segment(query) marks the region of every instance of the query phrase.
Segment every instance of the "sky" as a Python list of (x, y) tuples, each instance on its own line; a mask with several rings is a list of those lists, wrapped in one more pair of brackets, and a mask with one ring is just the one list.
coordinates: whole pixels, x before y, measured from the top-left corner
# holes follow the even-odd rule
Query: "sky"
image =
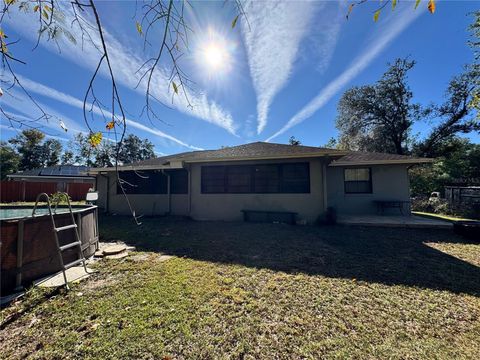
[[(427, 105), (442, 102), (450, 79), (461, 72), (464, 65), (472, 62), (473, 54), (467, 43), (469, 39), (468, 27), (472, 20), (471, 12), (479, 9), (479, 1), (438, 1), (434, 15), (428, 13), (426, 0), (414, 11), (414, 1), (400, 1), (393, 12), (390, 7), (384, 8), (377, 23), (372, 20), (376, 5), (368, 3), (355, 8), (347, 21), (347, 1), (242, 2), (245, 14), (232, 29), (232, 21), (238, 13), (233, 3), (218, 1), (191, 2), (185, 13), (185, 19), (189, 27), (187, 47), (181, 49), (184, 54), (178, 63), (192, 84), (187, 89), (176, 94), (168, 80), (172, 64), (164, 58), (152, 78), (152, 94), (158, 101), (153, 105), (158, 118), (148, 119), (145, 113), (145, 82), (139, 82), (139, 67), (157, 52), (162, 30), (155, 27), (150, 34), (151, 46), (144, 46), (144, 37), (135, 28), (141, 12), (135, 1), (97, 1), (98, 12), (103, 25), (119, 93), (127, 114), (127, 132), (152, 141), (158, 155), (203, 149), (214, 149), (257, 141), (284, 143), (293, 135), (305, 145), (321, 146), (337, 134), (335, 123), (337, 104), (343, 92), (351, 87), (374, 83), (397, 57), (406, 57), (417, 62), (408, 79), (416, 103)], [(21, 83), (52, 118), (40, 125), (46, 134), (67, 144), (76, 133), (88, 131), (83, 115), (83, 100), (90, 80), (100, 57), (98, 50), (89, 42), (82, 43), (76, 24), (71, 25), (72, 12), (66, 1), (61, 9), (68, 29), (76, 39), (75, 43), (62, 36), (57, 43), (43, 39), (36, 49), (36, 23), (31, 13), (24, 14), (13, 11), (1, 26), (11, 40), (21, 40), (10, 49), (15, 56), (25, 61), (26, 65), (13, 64)], [(40, 112), (19, 88), (15, 88), (2, 95), (1, 106), (5, 111), (22, 119), (36, 119)], [(101, 68), (95, 87), (97, 96), (107, 103), (111, 90), (105, 66)], [(88, 122), (94, 131), (104, 131), (104, 139), (115, 140), (114, 132), (105, 130), (105, 122), (97, 108)], [(414, 125), (413, 134), (421, 139), (439, 119), (426, 119)], [(3, 117), (0, 121), (1, 140), (7, 139), (19, 132)], [(470, 140), (480, 143), (480, 134), (470, 134)], [(93, 24), (93, 19), (86, 14), (85, 22)], [(69, 130), (63, 131), (61, 123)]]

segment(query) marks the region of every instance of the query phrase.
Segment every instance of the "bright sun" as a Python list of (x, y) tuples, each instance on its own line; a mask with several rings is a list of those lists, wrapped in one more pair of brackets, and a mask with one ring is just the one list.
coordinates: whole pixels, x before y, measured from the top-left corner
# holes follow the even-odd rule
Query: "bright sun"
[(201, 71), (206, 73), (209, 78), (216, 77), (226, 74), (232, 68), (232, 53), (234, 50), (234, 45), (226, 40), (227, 39), (211, 29), (207, 33), (199, 39), (195, 56), (197, 64)]
[(218, 44), (212, 43), (207, 45), (203, 51), (203, 56), (204, 60), (208, 67), (214, 70), (218, 70), (222, 68), (225, 64), (227, 56), (225, 49), (222, 49)]

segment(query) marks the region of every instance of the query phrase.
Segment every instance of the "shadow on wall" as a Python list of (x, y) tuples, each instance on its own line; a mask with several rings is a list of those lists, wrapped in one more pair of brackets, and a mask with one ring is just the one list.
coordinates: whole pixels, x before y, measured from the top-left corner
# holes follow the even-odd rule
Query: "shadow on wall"
[(296, 226), (277, 224), (228, 223), (224, 222), (199, 222), (170, 218), (157, 218), (143, 219), (143, 225), (138, 227), (124, 217), (101, 217), (100, 231), (104, 241), (118, 239), (135, 246), (140, 250), (161, 252), (170, 255), (181, 256), (204, 261), (239, 264), (250, 267), (263, 268), (291, 273), (300, 272), (312, 275), (322, 275), (328, 277), (354, 279), (391, 285), (404, 285), (443, 290), (480, 296), (480, 268), (471, 264), (425, 245), (426, 242), (464, 243), (466, 241), (447, 230), (358, 227), (334, 226), (330, 227)]

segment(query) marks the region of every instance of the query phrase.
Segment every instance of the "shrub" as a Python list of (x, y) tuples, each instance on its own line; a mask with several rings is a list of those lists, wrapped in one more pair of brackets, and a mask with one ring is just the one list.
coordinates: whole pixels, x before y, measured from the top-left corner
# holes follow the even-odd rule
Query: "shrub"
[(57, 204), (67, 203), (67, 199), (71, 201), (71, 199), (68, 195), (68, 194), (60, 192), (57, 192), (50, 195), (50, 200), (51, 204), (54, 204), (59, 203)]

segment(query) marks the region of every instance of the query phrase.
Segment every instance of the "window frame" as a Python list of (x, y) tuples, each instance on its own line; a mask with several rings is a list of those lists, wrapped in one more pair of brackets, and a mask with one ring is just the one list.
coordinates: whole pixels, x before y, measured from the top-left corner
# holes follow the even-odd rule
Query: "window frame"
[[(202, 194), (311, 194), (310, 166), (310, 162), (286, 162), (284, 163), (270, 163), (248, 164), (239, 165), (235, 164), (229, 165), (205, 165), (201, 166), (201, 182), (200, 186)], [(255, 179), (256, 167), (260, 166), (268, 166), (275, 167), (278, 175), (277, 179), (278, 183), (276, 191), (257, 191), (255, 183)], [(284, 189), (292, 187), (287, 187), (284, 183), (284, 165), (300, 165), (306, 167), (306, 178), (302, 181), (306, 181), (305, 187), (300, 191), (287, 191)], [(249, 189), (245, 191), (232, 191), (229, 187), (228, 178), (229, 170), (234, 168), (245, 168), (245, 173), (249, 173), (250, 179)], [(223, 191), (206, 191), (207, 186), (204, 182), (207, 175), (204, 171), (208, 168), (213, 168), (216, 167), (223, 172)]]
[[(353, 195), (358, 194), (372, 194), (373, 192), (373, 183), (372, 168), (370, 167), (353, 167), (349, 168), (345, 168), (343, 169), (344, 191), (345, 194)], [(356, 183), (360, 182), (364, 183), (368, 181), (358, 181), (360, 180), (353, 181), (351, 180), (347, 181), (346, 178), (346, 171), (349, 170), (361, 170), (359, 169), (364, 169), (368, 170), (369, 178), (368, 182), (369, 186), (369, 191), (348, 191), (347, 188), (347, 183)]]
[[(168, 194), (168, 179), (166, 175), (159, 171), (153, 170), (140, 170), (136, 171), (132, 170), (123, 170), (125, 171), (120, 171), (119, 175), (120, 179), (132, 184), (135, 186), (131, 187), (127, 184), (124, 184), (123, 187), (127, 195), (163, 195)], [(148, 188), (139, 192), (138, 190), (134, 190), (139, 186), (138, 182), (136, 183), (132, 180), (135, 179), (142, 179), (144, 183), (143, 186), (145, 186), (145, 182), (148, 182)], [(116, 195), (123, 195), (123, 193), (117, 179), (116, 182)]]

